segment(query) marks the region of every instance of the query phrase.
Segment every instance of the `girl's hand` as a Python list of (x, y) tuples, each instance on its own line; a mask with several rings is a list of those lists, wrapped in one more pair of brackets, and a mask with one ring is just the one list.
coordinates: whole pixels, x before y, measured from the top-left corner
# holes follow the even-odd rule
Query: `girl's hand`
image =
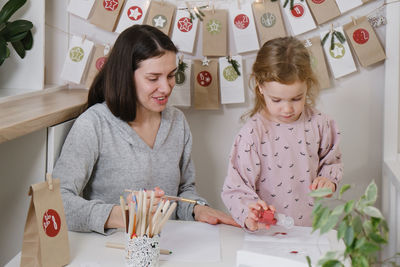
[[(158, 204), (163, 200), (161, 198), (165, 195), (164, 191), (158, 187), (155, 187), (154, 190), (154, 197), (152, 210), (153, 214), (157, 208)], [(135, 195), (137, 199), (138, 195), (138, 191), (136, 191), (129, 194), (126, 199), (128, 204), (131, 200), (132, 201), (134, 202), (134, 198), (133, 195)], [(152, 191), (146, 191), (147, 201), (147, 205), (150, 205), (151, 193)]]
[[(310, 186), (310, 189), (313, 190), (319, 189), (322, 188), (328, 188), (332, 190), (332, 192), (335, 192), (336, 190), (336, 185), (331, 181), (327, 178), (320, 176), (316, 178), (315, 178)], [(332, 194), (329, 195), (325, 197), (332, 197)]]
[(213, 225), (221, 223), (224, 224), (236, 226), (236, 227), (240, 227), (240, 225), (235, 222), (231, 216), (221, 211), (212, 208), (207, 206), (197, 205), (196, 204), (194, 208), (195, 220), (198, 221), (208, 223)]
[(264, 201), (260, 200), (257, 201), (257, 202), (249, 204), (248, 209), (249, 207), (249, 211), (248, 216), (245, 221), (245, 226), (251, 231), (255, 231), (261, 229), (265, 229), (263, 228), (269, 229), (270, 226), (266, 224), (262, 223), (259, 222), (260, 212), (264, 211), (265, 210), (271, 210), (275, 211), (275, 208), (271, 205), (267, 205)]

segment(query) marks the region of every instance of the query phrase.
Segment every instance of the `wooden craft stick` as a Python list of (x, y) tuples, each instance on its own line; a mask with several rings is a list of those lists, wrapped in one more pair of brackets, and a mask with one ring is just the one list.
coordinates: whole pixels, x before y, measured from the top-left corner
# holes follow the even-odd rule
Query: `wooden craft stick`
[(161, 202), (160, 202), (158, 207), (152, 219), (152, 225), (151, 229), (152, 228), (150, 232), (150, 236), (151, 238), (154, 234), (154, 232), (158, 222), (158, 218), (161, 214), (161, 210), (162, 210), (165, 203)]
[(152, 219), (153, 215), (152, 213), (154, 201), (155, 193), (154, 191), (151, 191), (150, 199), (150, 203), (148, 211), (147, 220), (147, 227), (146, 232), (147, 236), (150, 236), (151, 224)]
[(146, 221), (147, 209), (147, 194), (144, 190), (143, 192), (142, 211), (142, 215), (141, 213), (142, 219), (141, 232), (141, 236), (143, 236), (145, 234), (146, 230), (146, 225), (147, 219)]
[[(120, 243), (112, 242), (106, 242), (106, 245), (105, 246), (109, 248), (121, 249), (125, 249), (125, 248), (124, 244)], [(168, 255), (172, 254), (172, 251), (165, 249), (160, 249), (160, 254), (164, 255)]]
[(166, 213), (163, 217), (160, 223), (157, 227), (157, 232), (154, 233), (157, 234), (161, 231), (161, 230), (164, 225), (170, 217), (174, 211), (177, 205), (177, 204), (175, 201), (170, 207)]
[(130, 201), (129, 204), (129, 224), (128, 233), (130, 237), (132, 236), (133, 232), (134, 217), (135, 213), (135, 209), (132, 201)]
[(125, 204), (125, 202), (122, 196), (120, 196), (120, 203), (122, 215), (125, 227), (125, 231), (128, 232), (127, 219), (126, 221), (127, 217), (126, 219)]
[(142, 205), (143, 201), (142, 200), (143, 196), (143, 192), (141, 191), (138, 192), (137, 203), (137, 208), (138, 206), (137, 213), (137, 225), (136, 229), (137, 233), (136, 232), (137, 236), (141, 236), (142, 235), (141, 230), (142, 218), (141, 213), (142, 215)]

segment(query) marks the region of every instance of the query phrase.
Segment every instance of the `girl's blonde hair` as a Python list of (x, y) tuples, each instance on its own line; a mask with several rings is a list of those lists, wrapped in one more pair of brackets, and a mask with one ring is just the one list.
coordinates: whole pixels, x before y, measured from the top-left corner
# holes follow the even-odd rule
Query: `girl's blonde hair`
[(263, 95), (260, 93), (259, 86), (265, 82), (275, 81), (284, 84), (291, 84), (298, 80), (306, 82), (307, 86), (306, 101), (306, 106), (314, 106), (319, 93), (319, 85), (311, 66), (310, 54), (301, 41), (293, 37), (285, 37), (283, 38), (277, 38), (266, 42), (259, 51), (252, 69), (251, 80), (255, 83), (254, 87), (255, 97), (255, 104), (252, 110), (244, 115), (242, 117), (252, 116), (261, 110), (266, 107)]

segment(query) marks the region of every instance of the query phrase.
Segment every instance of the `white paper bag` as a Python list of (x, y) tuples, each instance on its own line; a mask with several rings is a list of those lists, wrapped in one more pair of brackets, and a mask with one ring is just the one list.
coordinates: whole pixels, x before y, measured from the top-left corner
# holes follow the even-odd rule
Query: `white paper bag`
[(184, 52), (186, 53), (193, 54), (194, 45), (196, 38), (197, 31), (199, 20), (198, 18), (191, 20), (189, 14), (186, 10), (181, 10), (177, 9), (176, 18), (174, 23), (172, 36), (172, 40), (178, 48), (180, 52)]
[(362, 0), (336, 0), (338, 6), (341, 13), (344, 13), (354, 8), (362, 5), (363, 4)]
[(240, 73), (240, 75), (236, 72), (226, 57), (219, 58), (220, 89), (221, 97), (221, 104), (242, 103), (244, 102), (244, 89), (243, 76), (242, 57), (238, 55), (231, 58), (237, 61), (239, 65), (238, 69)]
[[(335, 78), (338, 78), (357, 71), (357, 70), (350, 48), (347, 40), (342, 45), (336, 37), (335, 39), (335, 45), (333, 50), (330, 49), (331, 45), (331, 36), (329, 36), (324, 45), (323, 48), (330, 65), (333, 74)], [(338, 27), (333, 30), (342, 33), (345, 37), (342, 27)], [(320, 34), (322, 40), (328, 31), (325, 31)]]
[(236, 52), (241, 53), (258, 50), (259, 46), (255, 23), (252, 11), (251, 3), (239, 5), (241, 6), (239, 8), (237, 4), (232, 4), (229, 10), (230, 24), (233, 31), (234, 38), (236, 47)]
[(68, 7), (68, 9), (67, 9), (69, 13), (76, 15), (85, 19), (87, 19), (88, 18), (95, 1), (96, 0), (70, 0)]
[(188, 59), (184, 59), (183, 61), (187, 66), (184, 72), (182, 73), (178, 72), (177, 70), (176, 77), (176, 84), (169, 98), (168, 102), (170, 105), (184, 107), (190, 107), (191, 105), (191, 77), (192, 61)]
[(148, 1), (138, 0), (127, 0), (123, 9), (120, 14), (120, 18), (117, 26), (115, 32), (121, 33), (123, 31), (127, 28), (133, 25), (140, 24), (142, 24), (146, 14), (148, 7)]
[(290, 10), (289, 3), (284, 9), (283, 7), (285, 0), (281, 0), (282, 8), (283, 8), (286, 15), (291, 26), (292, 31), (294, 35), (298, 35), (316, 28), (316, 25), (314, 21), (309, 8), (306, 2), (304, 1), (296, 0), (294, 1), (294, 5), (292, 10)]
[(94, 43), (86, 39), (84, 40), (78, 36), (72, 36), (69, 49), (67, 53), (62, 72), (60, 77), (64, 80), (70, 81), (80, 85), (82, 78), (85, 71), (87, 63), (93, 48)]

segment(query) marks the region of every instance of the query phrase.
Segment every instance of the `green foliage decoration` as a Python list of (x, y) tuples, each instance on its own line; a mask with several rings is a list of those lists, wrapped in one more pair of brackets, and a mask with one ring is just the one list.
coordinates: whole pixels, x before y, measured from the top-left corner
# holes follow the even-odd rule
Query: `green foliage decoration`
[(0, 67), (6, 59), (10, 56), (10, 50), (8, 46), (9, 42), (14, 49), (21, 58), (25, 58), (26, 51), (31, 49), (33, 45), (33, 38), (31, 30), (34, 27), (31, 21), (21, 19), (10, 22), (9, 20), (12, 15), (25, 4), (27, 0), (9, 0), (2, 8), (0, 11)]
[[(345, 263), (351, 263), (351, 267), (394, 266), (398, 266), (395, 261), (400, 255), (400, 253), (396, 253), (393, 257), (383, 260), (379, 260), (379, 253), (384, 245), (388, 243), (388, 239), (389, 229), (387, 223), (380, 210), (374, 206), (377, 199), (377, 186), (373, 180), (368, 186), (364, 194), (357, 200), (343, 200), (342, 195), (352, 187), (347, 184), (342, 186), (336, 198), (325, 198), (333, 192), (326, 188), (316, 190), (308, 194), (316, 199), (312, 213), (313, 219), (312, 226), (314, 231), (319, 230), (321, 235), (333, 229), (337, 229), (337, 240), (342, 240), (345, 246), (345, 251), (331, 251), (326, 253), (323, 258), (318, 261), (317, 265), (324, 267), (339, 267), (350, 266)], [(334, 201), (340, 203), (331, 209), (325, 203), (329, 201)], [(311, 266), (311, 259), (307, 256), (308, 267)]]

